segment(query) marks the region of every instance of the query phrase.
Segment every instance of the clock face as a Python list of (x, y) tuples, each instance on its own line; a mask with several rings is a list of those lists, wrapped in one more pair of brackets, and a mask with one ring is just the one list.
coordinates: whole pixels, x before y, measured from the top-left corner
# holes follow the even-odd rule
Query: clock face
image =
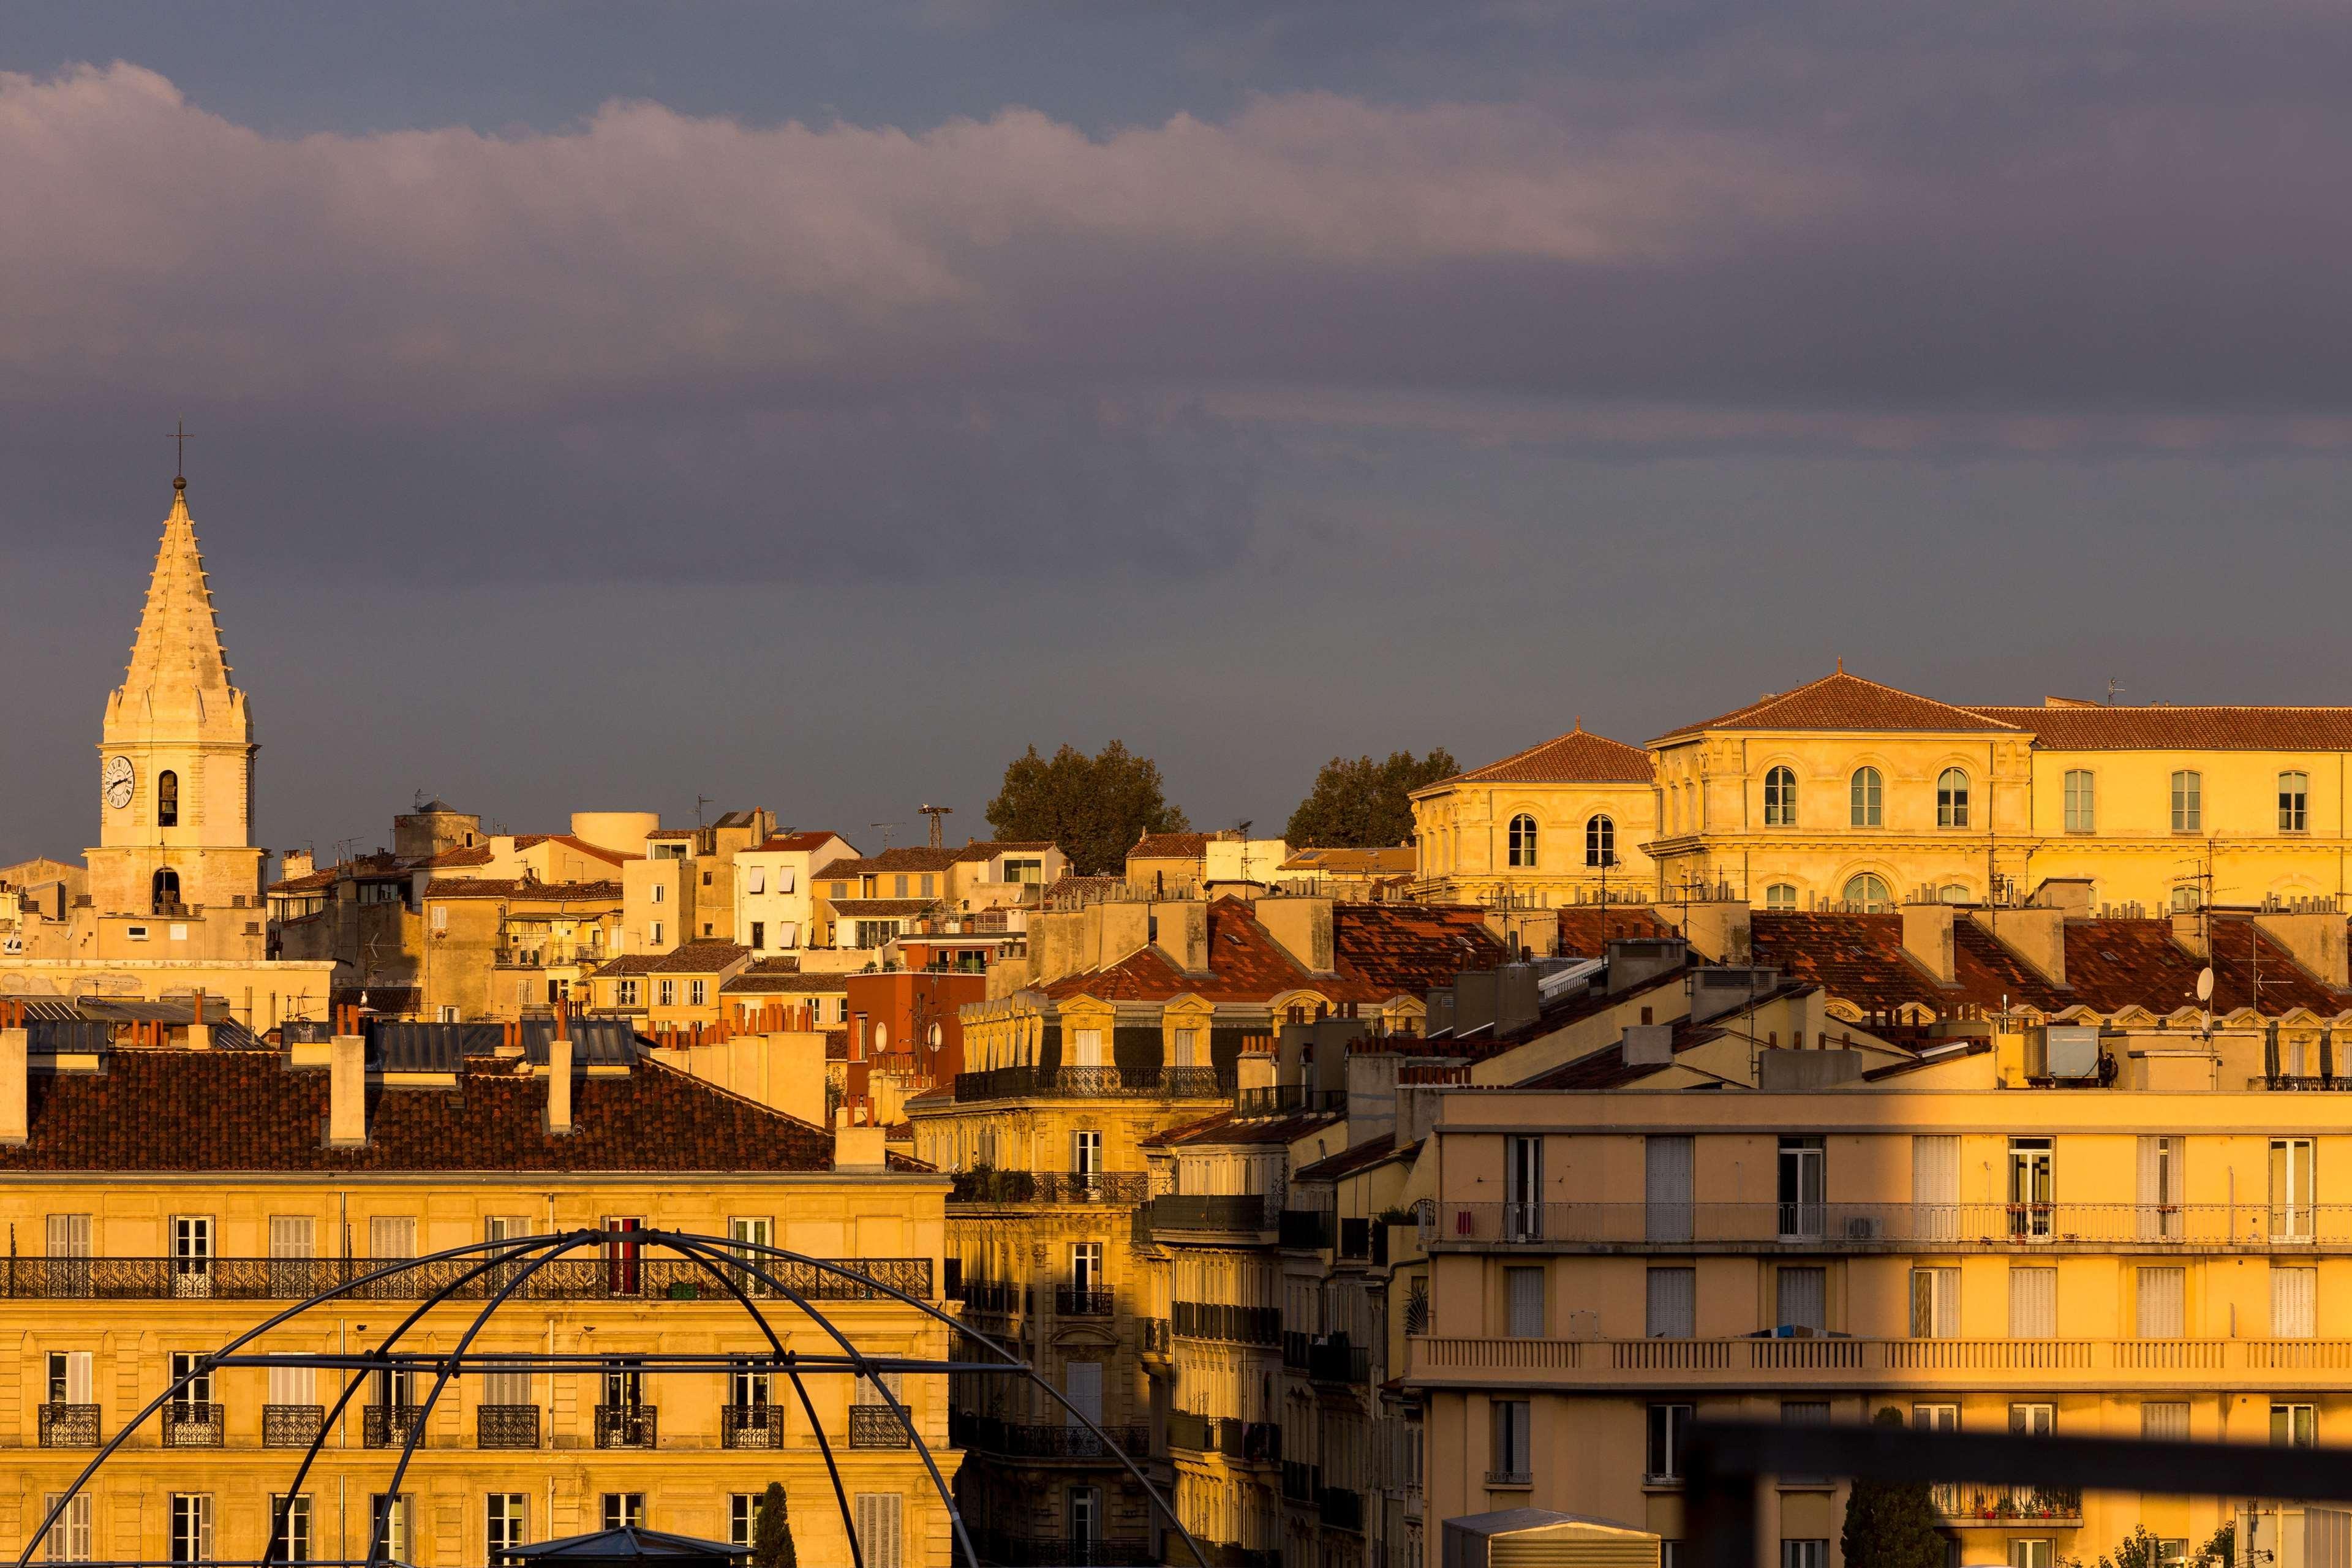
[(117, 755), (107, 760), (102, 771), (102, 784), (104, 799), (109, 805), (120, 810), (129, 805), (133, 792), (133, 769), (131, 762), (126, 756)]

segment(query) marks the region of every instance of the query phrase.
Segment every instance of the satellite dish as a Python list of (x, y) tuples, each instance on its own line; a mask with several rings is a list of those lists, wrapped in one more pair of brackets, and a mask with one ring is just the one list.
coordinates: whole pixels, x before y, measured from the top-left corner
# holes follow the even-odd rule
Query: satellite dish
[(2210, 1003), (2213, 994), (2215, 984), (2214, 972), (2210, 965), (2200, 970), (2196, 984), (2196, 995), (2200, 1003)]

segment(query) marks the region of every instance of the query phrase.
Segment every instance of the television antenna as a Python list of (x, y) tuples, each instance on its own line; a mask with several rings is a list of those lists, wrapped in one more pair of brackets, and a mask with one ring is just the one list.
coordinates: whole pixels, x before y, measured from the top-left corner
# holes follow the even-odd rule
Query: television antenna
[(698, 794), (696, 798), (697, 819), (698, 827), (704, 826), (705, 808), (711, 804), (715, 804), (713, 798)]
[(904, 825), (899, 822), (871, 822), (867, 826), (871, 828), (880, 831), (883, 837), (883, 847), (886, 851), (890, 847), (889, 837), (890, 830)]
[(927, 805), (919, 807), (919, 812), (929, 817), (929, 847), (935, 850), (943, 847), (942, 816), (952, 814), (953, 807)]

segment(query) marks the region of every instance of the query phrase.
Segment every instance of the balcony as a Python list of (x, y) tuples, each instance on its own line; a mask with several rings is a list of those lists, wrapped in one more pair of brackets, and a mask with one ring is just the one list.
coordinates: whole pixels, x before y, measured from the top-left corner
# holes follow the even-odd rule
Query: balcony
[(643, 1404), (599, 1405), (594, 1407), (594, 1446), (600, 1449), (649, 1449), (657, 1447), (657, 1406)]
[(950, 1416), (950, 1439), (954, 1446), (1008, 1458), (1066, 1460), (1114, 1459), (1121, 1453), (1139, 1459), (1150, 1456), (1150, 1430), (1145, 1425), (1104, 1427), (1108, 1441), (1081, 1426), (1044, 1423), (1020, 1423), (958, 1412)]
[[(425, 1419), (425, 1407), (413, 1404), (373, 1405), (364, 1407), (362, 1413), (362, 1446), (373, 1448), (397, 1447), (405, 1446)], [(420, 1434), (416, 1439), (419, 1447), (425, 1446)]]
[(1796, 1203), (1477, 1203), (1439, 1201), (1423, 1205), (1419, 1239), (1430, 1250), (1548, 1249), (1706, 1247), (1757, 1252), (2066, 1249), (2352, 1249), (2352, 1204), (2272, 1207), (2262, 1205)]
[(1346, 1100), (1345, 1090), (1318, 1090), (1297, 1083), (1237, 1090), (1234, 1097), (1235, 1113), (1237, 1118), (1249, 1119), (1310, 1114), (1337, 1114), (1345, 1110)]
[(1141, 1203), (1148, 1198), (1149, 1175), (1143, 1172), (1068, 1173), (1034, 1173), (1013, 1171), (978, 1170), (956, 1173), (949, 1199), (950, 1204), (992, 1205), (1040, 1204), (1052, 1205), (1100, 1205)]
[(1096, 1099), (1099, 1098), (1221, 1099), (1233, 1091), (1232, 1076), (1206, 1067), (1065, 1066), (1053, 1068), (1017, 1066), (960, 1073), (954, 1080), (953, 1098), (961, 1103), (1013, 1099)]
[(1317, 1503), (1321, 1490), (1319, 1466), (1285, 1459), (1282, 1466), (1281, 1491), (1285, 1500), (1311, 1505)]
[(1363, 1261), (1370, 1258), (1372, 1227), (1369, 1218), (1349, 1217), (1339, 1221), (1339, 1233), (1337, 1255), (1339, 1259)]
[(540, 1408), (534, 1404), (484, 1404), (477, 1406), (477, 1447), (487, 1449), (536, 1449), (540, 1441)]
[(1171, 1448), (1179, 1447), (1203, 1454), (1215, 1453), (1243, 1462), (1276, 1464), (1280, 1462), (1280, 1427), (1273, 1423), (1245, 1422), (1232, 1418), (1206, 1417), (1171, 1409), (1168, 1418), (1168, 1440)]
[(1169, 1320), (1162, 1318), (1140, 1318), (1133, 1320), (1138, 1352), (1139, 1355), (1165, 1357), (1171, 1353), (1171, 1329)]
[(100, 1407), (94, 1404), (46, 1403), (38, 1406), (38, 1446), (42, 1447), (95, 1447), (100, 1443)]
[(1363, 1495), (1352, 1489), (1338, 1488), (1323, 1488), (1318, 1500), (1319, 1521), (1327, 1527), (1361, 1532), (1363, 1528)]
[(1285, 1209), (1280, 1212), (1277, 1230), (1279, 1246), (1286, 1249), (1320, 1250), (1332, 1246), (1332, 1212), (1328, 1209)]
[(852, 1405), (849, 1409), (849, 1447), (855, 1449), (904, 1448), (910, 1446), (908, 1434), (898, 1413), (887, 1405)]
[(1305, 1373), (1308, 1367), (1310, 1348), (1314, 1336), (1303, 1331), (1285, 1330), (1281, 1336), (1282, 1362), (1286, 1370)]
[(1276, 1228), (1280, 1210), (1275, 1206), (1275, 1201), (1264, 1195), (1244, 1194), (1163, 1194), (1149, 1204), (1149, 1223), (1154, 1230), (1180, 1229), (1258, 1234)]
[(262, 1415), (262, 1444), (269, 1447), (306, 1447), (317, 1439), (324, 1425), (325, 1411), (323, 1406), (316, 1405), (264, 1405)]
[(1110, 1290), (1060, 1286), (1055, 1291), (1055, 1312), (1060, 1317), (1110, 1317), (1113, 1311), (1113, 1298)]
[(162, 1446), (168, 1447), (221, 1447), (225, 1440), (225, 1407), (217, 1402), (174, 1402), (162, 1407)]
[[(52, 1300), (297, 1300), (325, 1293), (386, 1268), (394, 1270), (350, 1293), (352, 1300), (417, 1301), (446, 1290), (456, 1301), (484, 1301), (515, 1278), (507, 1265), (473, 1275), (480, 1260), (441, 1259), (400, 1266), (394, 1260), (248, 1258), (194, 1259), (152, 1258), (0, 1259), (0, 1299)], [(575, 1255), (542, 1264), (514, 1295), (516, 1300), (731, 1300), (701, 1263), (676, 1257), (610, 1258)], [(845, 1278), (810, 1263), (769, 1258), (760, 1266), (785, 1287), (815, 1300), (871, 1300), (877, 1283), (928, 1300), (933, 1295), (933, 1260), (928, 1258), (830, 1259), (857, 1278)], [(740, 1282), (755, 1293), (765, 1289), (743, 1275)]]
[(1941, 1521), (1954, 1528), (2029, 1525), (2058, 1528), (2079, 1527), (2083, 1521), (2080, 1489), (1946, 1483), (1930, 1488), (1931, 1501)]
[(721, 1406), (721, 1447), (731, 1449), (774, 1449), (783, 1447), (784, 1430), (783, 1405), (762, 1401), (750, 1405), (731, 1404)]
[(1409, 1379), (1419, 1385), (1599, 1392), (1629, 1388), (1741, 1389), (1768, 1386), (1875, 1392), (1895, 1373), (1906, 1392), (2007, 1388), (2059, 1392), (2113, 1389), (2121, 1379), (2138, 1390), (2230, 1390), (2263, 1394), (2287, 1380), (2300, 1385), (2352, 1390), (2352, 1340), (2039, 1340), (1880, 1339), (1817, 1336), (1712, 1339), (1571, 1340), (1417, 1336), (1408, 1339)]
[(1321, 1341), (1310, 1342), (1307, 1348), (1307, 1371), (1310, 1381), (1365, 1385), (1370, 1382), (1369, 1348), (1351, 1345), (1347, 1336), (1336, 1334)]
[(1105, 1538), (1082, 1540), (1024, 1536), (977, 1529), (971, 1532), (974, 1545), (983, 1559), (995, 1563), (1037, 1568), (1138, 1568), (1160, 1562), (1148, 1538)]
[(1172, 1335), (1273, 1347), (1281, 1343), (1280, 1308), (1178, 1300), (1171, 1304)]
[(1028, 1289), (1026, 1286), (1000, 1281), (964, 1281), (961, 1287), (961, 1297), (970, 1312), (1008, 1317), (1017, 1311), (1028, 1311)]

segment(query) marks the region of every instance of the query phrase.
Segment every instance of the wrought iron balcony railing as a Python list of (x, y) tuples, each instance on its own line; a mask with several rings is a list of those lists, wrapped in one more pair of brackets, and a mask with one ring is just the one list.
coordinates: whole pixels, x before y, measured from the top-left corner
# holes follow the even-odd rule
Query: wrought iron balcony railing
[(1339, 1488), (1323, 1488), (1318, 1500), (1320, 1522), (1328, 1527), (1360, 1532), (1363, 1528), (1363, 1495), (1352, 1489)]
[(594, 1446), (600, 1449), (650, 1448), (656, 1447), (657, 1436), (656, 1406), (642, 1404), (614, 1405), (601, 1404), (594, 1407)]
[(1142, 1424), (1104, 1427), (1108, 1441), (1081, 1426), (1006, 1421), (999, 1417), (951, 1412), (950, 1438), (954, 1446), (1010, 1458), (1064, 1459), (1111, 1459), (1123, 1453), (1140, 1459), (1150, 1454), (1150, 1428)]
[(960, 1295), (970, 1312), (997, 1315), (1010, 1315), (1015, 1312), (1028, 1310), (1028, 1286), (1005, 1281), (967, 1280), (961, 1284)]
[(721, 1407), (721, 1436), (723, 1447), (733, 1449), (771, 1449), (782, 1447), (784, 1436), (783, 1405), (763, 1402), (746, 1405), (731, 1403)]
[(2079, 1525), (2083, 1515), (2080, 1488), (2065, 1488), (1946, 1483), (1930, 1487), (1931, 1501), (1940, 1518), (1952, 1526)]
[(39, 1406), (38, 1445), (43, 1447), (96, 1447), (100, 1443), (100, 1405), (93, 1404), (45, 1403)]
[(1071, 1173), (981, 1170), (960, 1173), (954, 1177), (949, 1203), (979, 1205), (1014, 1204), (1097, 1205), (1140, 1203), (1149, 1197), (1149, 1174), (1141, 1172)]
[(1055, 1312), (1060, 1316), (1108, 1317), (1113, 1313), (1113, 1293), (1107, 1289), (1086, 1289), (1065, 1286), (1055, 1289)]
[(174, 1402), (162, 1407), (162, 1443), (166, 1447), (222, 1447), (225, 1435), (225, 1409), (219, 1402)]
[(1169, 1320), (1162, 1318), (1142, 1318), (1134, 1320), (1137, 1344), (1139, 1354), (1165, 1356), (1171, 1352), (1171, 1332)]
[(362, 1411), (362, 1441), (364, 1447), (376, 1448), (404, 1447), (425, 1417), (424, 1406), (415, 1404), (367, 1405)]
[(477, 1406), (477, 1446), (481, 1448), (535, 1449), (540, 1446), (540, 1407), (534, 1404), (484, 1404)]
[(952, 1095), (959, 1103), (1026, 1098), (1112, 1098), (1221, 1099), (1233, 1092), (1232, 1073), (1211, 1067), (1107, 1066), (1066, 1066), (1051, 1068), (1018, 1066), (960, 1073), (956, 1078)]
[[(99, 1258), (0, 1258), (0, 1300), (300, 1300), (331, 1291), (394, 1265), (396, 1260), (222, 1258), (196, 1260), (151, 1257)], [(522, 1300), (596, 1300), (619, 1299), (732, 1300), (723, 1285), (699, 1262), (679, 1258), (571, 1256), (546, 1263), (530, 1275), (512, 1299)], [(932, 1298), (933, 1260), (927, 1258), (831, 1259), (861, 1279), (846, 1278), (809, 1264), (768, 1258), (756, 1265), (798, 1294), (820, 1300), (874, 1299), (873, 1282), (926, 1300)], [(480, 1301), (505, 1287), (526, 1265), (499, 1266), (466, 1279), (479, 1259), (419, 1260), (350, 1292), (350, 1299), (416, 1301), (447, 1291), (452, 1300)], [(750, 1294), (766, 1289), (736, 1263), (724, 1259), (716, 1263)]]
[(974, 1545), (985, 1560), (1004, 1564), (1019, 1564), (1028, 1568), (1140, 1568), (1161, 1561), (1149, 1538), (1109, 1537), (1084, 1539), (1024, 1536), (992, 1531), (973, 1531)]
[(1276, 1307), (1177, 1300), (1171, 1305), (1171, 1326), (1174, 1336), (1212, 1339), (1238, 1343), (1270, 1346), (1281, 1343), (1280, 1309)]
[(1346, 1336), (1335, 1334), (1319, 1342), (1310, 1342), (1307, 1351), (1307, 1375), (1312, 1381), (1361, 1384), (1370, 1381), (1369, 1347), (1352, 1346)]
[(318, 1405), (265, 1405), (263, 1408), (262, 1442), (265, 1447), (307, 1447), (316, 1438), (324, 1423), (325, 1408)]
[(1178, 1194), (1160, 1195), (1150, 1204), (1150, 1225), (1159, 1229), (1184, 1229), (1236, 1232), (1261, 1232), (1278, 1228), (1280, 1210), (1273, 1199), (1258, 1194)]
[(1421, 1242), (1433, 1248), (1695, 1245), (1833, 1251), (1932, 1247), (1939, 1249), (2080, 1246), (2275, 1247), (2352, 1247), (2352, 1205), (2053, 1203), (1585, 1202), (1528, 1204), (1442, 1200), (1422, 1205)]
[(910, 1446), (906, 1428), (892, 1407), (882, 1405), (852, 1405), (849, 1409), (849, 1446), (853, 1448), (903, 1448)]

